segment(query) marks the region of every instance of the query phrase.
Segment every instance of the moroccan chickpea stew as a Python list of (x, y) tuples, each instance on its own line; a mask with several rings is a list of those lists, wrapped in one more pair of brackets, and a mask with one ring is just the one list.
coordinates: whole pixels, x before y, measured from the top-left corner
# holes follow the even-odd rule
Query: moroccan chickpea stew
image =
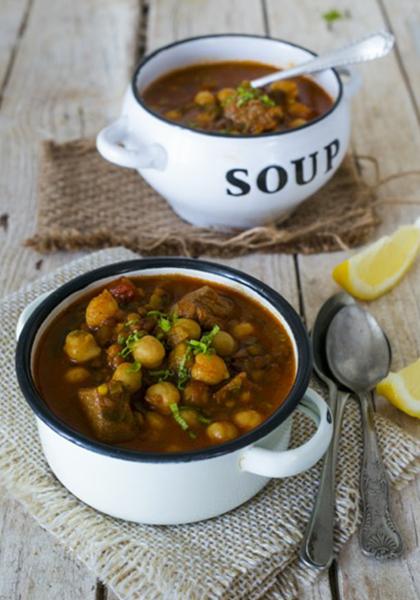
[(170, 452), (189, 451), (229, 441), (258, 426), (281, 405), (294, 383), (296, 368), (292, 342), (282, 325), (271, 313), (248, 297), (227, 287), (184, 276), (167, 275), (163, 276), (122, 277), (83, 297), (57, 316), (42, 336), (36, 354), (34, 371), (36, 384), (46, 403), (61, 420), (78, 431), (98, 441), (140, 451)]
[(173, 71), (159, 78), (143, 91), (142, 96), (144, 103), (152, 110), (170, 120), (195, 129), (234, 135), (243, 134), (257, 135), (263, 133), (281, 131), (300, 127), (324, 114), (332, 107), (333, 101), (326, 91), (313, 80), (308, 77), (301, 77), (275, 82), (263, 88), (253, 89), (250, 85), (250, 81), (279, 70), (276, 67), (256, 62), (231, 61), (195, 65)]

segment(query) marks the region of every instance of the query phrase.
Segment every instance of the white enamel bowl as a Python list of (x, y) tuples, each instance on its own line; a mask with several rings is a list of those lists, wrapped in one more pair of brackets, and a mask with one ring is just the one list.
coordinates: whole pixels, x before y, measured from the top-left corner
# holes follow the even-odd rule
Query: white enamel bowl
[[(323, 456), (330, 442), (332, 431), (331, 415), (323, 398), (307, 388), (312, 366), (308, 337), (300, 318), (283, 297), (259, 281), (241, 272), (213, 263), (189, 259), (142, 259), (109, 265), (76, 278), (27, 308), (22, 315), (18, 325), (18, 342), (16, 356), (16, 370), (22, 392), (34, 412), (45, 457), (56, 476), (73, 494), (89, 505), (104, 513), (127, 520), (155, 524), (176, 524), (198, 521), (219, 515), (236, 507), (252, 497), (267, 484), (269, 478), (291, 476), (310, 468)], [(173, 454), (136, 452), (100, 443), (88, 438), (69, 427), (55, 416), (39, 394), (32, 375), (34, 356), (41, 336), (53, 318), (83, 294), (121, 275), (147, 275), (164, 273), (180, 274), (220, 283), (240, 291), (266, 308), (283, 324), (292, 339), (297, 367), (295, 382), (287, 398), (274, 414), (259, 427), (231, 442), (197, 451)], [(297, 409), (304, 412), (317, 423), (317, 432), (299, 448), (288, 449), (292, 412)]]
[(315, 55), (309, 50), (285, 41), (250, 35), (221, 34), (187, 39), (159, 49), (145, 58), (137, 68), (124, 98), (121, 116), (98, 134), (97, 147), (102, 156), (112, 163), (137, 170), (145, 180), (165, 198), (177, 214), (196, 226), (223, 228), (249, 228), (284, 218), (302, 202), (326, 184), (343, 160), (348, 147), (350, 131), (350, 99), (358, 86), (358, 81), (352, 78), (344, 85), (337, 72), (331, 69), (317, 74), (314, 78), (329, 94), (333, 100), (333, 106), (326, 114), (297, 129), (268, 133), (256, 136), (201, 132), (172, 122), (151, 111), (143, 102), (141, 92), (155, 79), (171, 70), (202, 62), (234, 60), (252, 60), (270, 64), (280, 68), (302, 63)]

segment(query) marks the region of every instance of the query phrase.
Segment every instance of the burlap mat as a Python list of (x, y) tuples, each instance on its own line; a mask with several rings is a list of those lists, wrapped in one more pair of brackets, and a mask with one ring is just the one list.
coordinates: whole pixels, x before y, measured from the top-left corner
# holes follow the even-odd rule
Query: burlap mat
[(361, 245), (369, 236), (377, 222), (374, 206), (374, 188), (365, 183), (358, 174), (352, 157), (348, 157), (330, 182), (321, 190), (297, 209), (287, 220), (277, 225), (255, 228), (241, 232), (237, 230), (223, 233), (194, 227), (180, 219), (169, 206), (135, 171), (116, 167), (103, 159), (98, 153), (92, 140), (80, 140), (61, 144), (50, 141), (43, 144), (40, 165), (37, 232), (27, 243), (41, 253), (59, 249), (71, 250), (122, 245), (146, 255), (233, 256), (258, 251), (299, 252), (303, 253), (326, 252)]
[[(47, 467), (38, 439), (34, 416), (22, 397), (14, 374), (15, 328), (19, 314), (29, 302), (45, 291), (52, 290), (77, 275), (102, 265), (135, 257), (133, 253), (124, 249), (113, 249), (92, 254), (42, 278), (0, 303), (0, 321), (2, 325), (0, 340), (0, 479), (21, 502), (40, 524), (54, 535), (69, 551), (89, 568), (123, 600), (257, 600), (291, 600), (297, 598), (301, 587), (312, 584), (318, 573), (298, 562), (298, 549), (313, 502), (319, 475), (319, 465), (298, 476), (272, 482), (256, 497), (231, 513), (207, 522), (182, 526), (145, 526), (128, 523), (99, 514), (73, 497), (55, 478)], [(359, 494), (358, 487), (361, 447), (359, 413), (355, 402), (350, 401), (346, 410), (338, 464), (336, 548), (337, 553), (355, 530), (359, 521)], [(387, 471), (394, 486), (401, 488), (420, 471), (420, 448), (412, 438), (387, 419), (376, 415), (375, 419)], [(312, 430), (307, 419), (299, 415), (294, 418), (293, 444), (300, 444)]]

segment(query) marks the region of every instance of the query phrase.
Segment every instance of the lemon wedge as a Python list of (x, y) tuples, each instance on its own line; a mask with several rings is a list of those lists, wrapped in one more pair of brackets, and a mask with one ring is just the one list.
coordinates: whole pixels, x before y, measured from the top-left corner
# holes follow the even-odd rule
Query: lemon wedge
[(415, 259), (420, 247), (420, 219), (413, 225), (402, 226), (392, 235), (383, 237), (360, 252), (339, 264), (333, 270), (333, 277), (337, 283), (353, 296), (361, 300), (372, 300), (379, 297), (393, 288), (410, 268)]
[(395, 373), (391, 372), (386, 378), (379, 382), (376, 388), (377, 393), (385, 397), (396, 407), (411, 416), (420, 418), (420, 358), (418, 360), (399, 371)]

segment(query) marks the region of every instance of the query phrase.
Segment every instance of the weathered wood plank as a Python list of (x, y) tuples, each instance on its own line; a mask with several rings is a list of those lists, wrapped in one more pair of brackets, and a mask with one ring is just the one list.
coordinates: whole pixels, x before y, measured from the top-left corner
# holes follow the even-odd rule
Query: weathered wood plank
[(0, 45), (0, 105), (2, 100), (3, 91), (12, 68), (17, 46), (26, 26), (30, 7), (28, 0), (3, 0), (0, 10), (1, 19), (0, 32), (1, 30)]
[[(371, 154), (377, 158), (383, 175), (402, 170), (418, 168), (420, 138), (416, 114), (399, 68), (397, 57), (393, 56), (362, 68), (365, 84), (353, 104), (353, 149), (362, 154)], [(404, 493), (404, 508), (399, 495), (393, 495), (396, 517), (401, 528), (408, 552), (404, 559), (385, 566), (362, 557), (357, 540), (353, 540), (340, 558), (340, 575), (343, 598), (398, 597), (419, 598), (420, 577), (415, 566), (419, 560), (416, 522), (419, 518), (418, 485), (414, 483)], [(319, 51), (372, 31), (384, 28), (383, 17), (378, 5), (357, 0), (351, 4), (351, 18), (337, 22), (329, 32), (320, 15), (332, 7), (326, 0), (318, 2), (315, 12), (312, 2), (304, 1), (288, 6), (288, 20), (282, 19), (282, 4), (268, 0), (268, 18), (272, 33), (307, 45)], [(420, 265), (418, 263), (396, 290), (369, 305), (369, 309), (375, 314), (389, 335), (394, 349), (394, 368), (398, 368), (420, 355), (420, 339), (418, 291), (420, 287)], [(310, 326), (321, 303), (337, 289), (330, 276), (333, 265), (344, 259), (346, 252), (336, 254), (298, 258), (298, 262), (306, 315)], [(412, 178), (381, 188), (379, 197), (390, 202), (381, 209), (383, 223), (377, 235), (391, 232), (399, 223), (410, 222), (418, 215), (419, 207), (406, 205), (406, 201), (415, 198), (418, 180)], [(419, 431), (418, 421), (401, 414), (382, 399), (377, 402), (381, 411), (413, 434)], [(400, 7), (401, 20), (408, 20), (412, 16)], [(292, 32), (289, 28), (292, 22), (299, 23), (299, 28)], [(335, 4), (343, 12), (347, 7), (343, 1)], [(402, 205), (390, 200), (396, 197), (403, 199)]]
[[(262, 34), (266, 32), (261, 2), (247, 0), (246, 5), (238, 0), (227, 2), (223, 0), (199, 0), (179, 2), (175, 0), (155, 0), (150, 7), (148, 30), (148, 49), (152, 49), (180, 38), (208, 33), (231, 32), (255, 33)], [(299, 303), (294, 262), (292, 257), (275, 255), (267, 256), (248, 256), (235, 259), (219, 261), (245, 271), (259, 278), (279, 291), (298, 309)], [(316, 600), (320, 598), (327, 600), (331, 597), (327, 576), (325, 574), (313, 589), (305, 593), (301, 600)]]
[(91, 574), (87, 573), (85, 568), (64, 552), (62, 547), (46, 532), (42, 530), (32, 518), (28, 517), (23, 507), (5, 495), (4, 489), (0, 487), (0, 600), (51, 600), (59, 597), (63, 600), (86, 599), (95, 599), (96, 580)]
[[(65, 253), (42, 258), (21, 246), (22, 241), (33, 232), (36, 208), (37, 158), (40, 140), (51, 137), (60, 140), (95, 134), (105, 122), (118, 113), (122, 95), (135, 59), (140, 6), (137, 0), (86, 1), (80, 0), (51, 2), (47, 0), (7, 1), (0, 3), (0, 37), (2, 48), (0, 55), (0, 79), (6, 77), (0, 114), (0, 214), (9, 214), (8, 230), (0, 229), (0, 294), (4, 294), (75, 257)], [(56, 597), (94, 599), (96, 595), (96, 578), (71, 559), (61, 547), (32, 520), (19, 505), (3, 495), (0, 501), (0, 599), (51, 600)], [(32, 10), (26, 15), (27, 5)]]
[[(29, 281), (39, 276), (36, 264), (39, 259), (32, 251), (22, 248), (21, 243), (34, 229), (36, 206), (36, 176), (37, 156), (40, 140), (51, 137), (60, 140), (95, 134), (111, 117), (116, 115), (135, 59), (137, 40), (139, 4), (136, 0), (105, 2), (98, 0), (90, 2), (50, 2), (42, 0), (34, 2), (25, 32), (15, 53), (13, 69), (6, 86), (0, 118), (1, 144), (0, 184), (1, 212), (10, 215), (8, 232), (1, 231), (0, 260), (0, 288), (3, 293), (19, 287), (23, 281)], [(53, 268), (70, 259), (68, 254), (58, 253), (43, 260), (40, 271)]]
[(407, 85), (412, 95), (412, 100), (416, 106), (418, 119), (420, 119), (420, 80), (418, 66), (420, 59), (420, 4), (415, 0), (404, 0), (404, 10), (401, 10), (401, 4), (392, 0), (379, 0), (385, 20), (397, 38), (397, 55), (400, 62), (401, 70)]

